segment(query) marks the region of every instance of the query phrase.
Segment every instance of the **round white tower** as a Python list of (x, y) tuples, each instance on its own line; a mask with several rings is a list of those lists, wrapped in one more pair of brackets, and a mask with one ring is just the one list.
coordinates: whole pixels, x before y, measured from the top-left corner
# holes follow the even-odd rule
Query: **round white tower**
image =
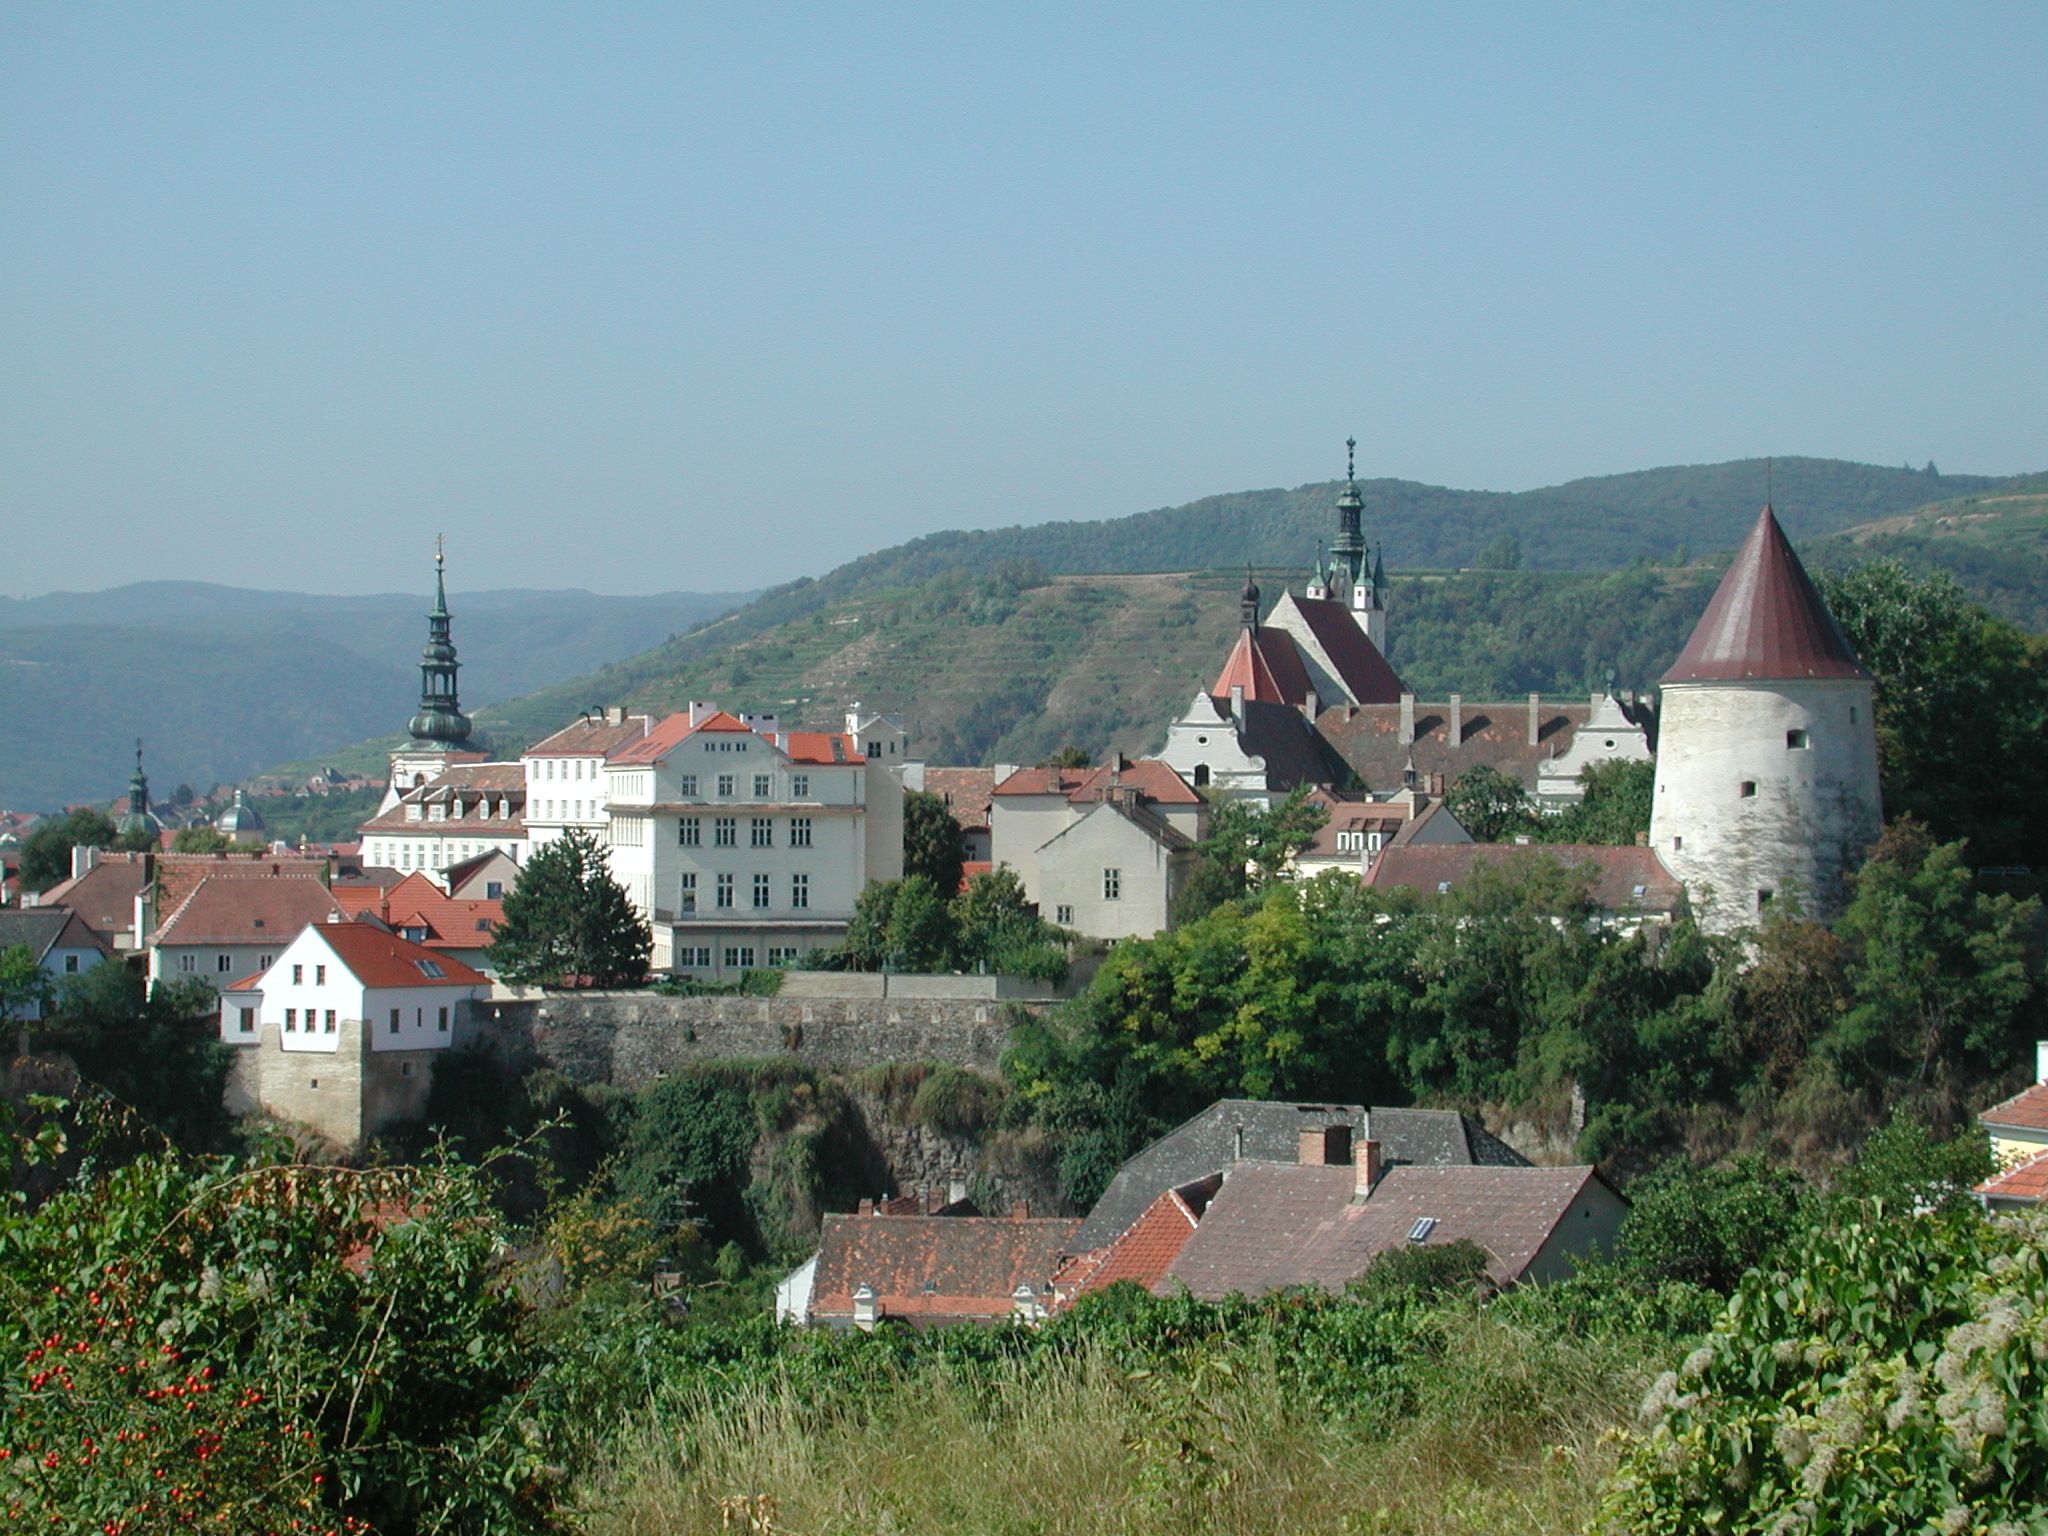
[(1844, 884), (1881, 832), (1882, 820), (1870, 677), (1857, 660), (1766, 505), (1661, 689), (1651, 841), (1662, 862), (1684, 883), (1703, 926), (1720, 932), (1755, 924), (1773, 901), (1795, 897), (1806, 916), (1825, 919), (1839, 910)]

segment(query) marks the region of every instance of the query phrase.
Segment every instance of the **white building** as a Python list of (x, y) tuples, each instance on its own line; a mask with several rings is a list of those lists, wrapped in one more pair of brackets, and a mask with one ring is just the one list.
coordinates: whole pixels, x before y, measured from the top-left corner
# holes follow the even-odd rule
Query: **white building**
[(571, 829), (583, 831), (602, 843), (608, 818), (605, 764), (612, 755), (645, 739), (655, 725), (651, 715), (629, 713), (621, 707), (611, 707), (598, 714), (589, 714), (526, 750), (521, 756), (525, 791), (525, 825), (529, 849), (539, 849)]
[(152, 986), (167, 979), (202, 980), (218, 991), (263, 974), (300, 929), (338, 915), (340, 910), (323, 877), (325, 865), (304, 861), (279, 861), (264, 872), (202, 877), (162, 918), (150, 936), (148, 973)]
[(452, 1047), (463, 1006), (488, 996), (489, 980), (460, 961), (401, 938), (373, 924), (335, 921), (304, 926), (283, 948), (266, 974), (245, 979), (222, 994), (219, 1038), (237, 1050), (229, 1087), (229, 1106), (239, 1112), (262, 1111), (355, 1150), (390, 1123), (415, 1117), (424, 1110), (433, 1054)]
[(990, 811), (991, 859), (1013, 869), (1044, 918), (1089, 937), (1110, 939), (1156, 933), (1168, 926), (1173, 903), (1190, 862), (1192, 847), (1207, 831), (1207, 806), (1181, 776), (1163, 760), (1117, 758), (1093, 769), (1029, 768), (1013, 772), (993, 789)]
[(885, 761), (902, 762), (902, 732), (849, 716), (845, 733), (781, 731), (772, 720), (749, 722), (701, 702), (687, 710), (658, 722), (642, 740), (611, 754), (606, 763), (607, 847), (611, 870), (654, 929), (653, 968), (723, 978), (760, 966), (787, 965), (809, 950), (842, 941), (860, 890), (870, 881), (901, 878), (904, 791)]
[(394, 805), (360, 826), (364, 867), (440, 873), (493, 850), (523, 862), (526, 846), (526, 775), (520, 763), (474, 762), (453, 766), (422, 786), (407, 790)]
[(1547, 812), (1563, 811), (1583, 801), (1585, 787), (1580, 778), (1583, 771), (1612, 762), (1651, 762), (1652, 756), (1643, 722), (1630, 716), (1619, 699), (1605, 692), (1592, 695), (1588, 716), (1573, 734), (1568, 746), (1556, 756), (1538, 760), (1535, 797), (1540, 808)]
[(1662, 678), (1651, 846), (1684, 885), (1703, 925), (1723, 932), (1756, 923), (1773, 900), (1795, 896), (1806, 915), (1824, 920), (1838, 910), (1846, 881), (1882, 831), (1872, 685), (1766, 505), (1674, 666)]
[[(79, 915), (65, 907), (0, 910), (0, 952), (19, 947), (28, 950), (42, 973), (52, 997), (67, 979), (87, 973), (112, 956), (109, 946), (97, 936)], [(32, 1000), (6, 1016), (23, 1019), (41, 1018), (41, 1003)]]

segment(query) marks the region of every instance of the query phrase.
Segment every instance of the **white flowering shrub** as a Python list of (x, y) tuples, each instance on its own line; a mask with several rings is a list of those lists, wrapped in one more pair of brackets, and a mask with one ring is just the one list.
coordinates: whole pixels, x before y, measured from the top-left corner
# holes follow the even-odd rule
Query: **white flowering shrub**
[(1855, 1532), (1927, 1532), (1955, 1536), (2048, 1536), (2048, 1219), (2035, 1215), (1984, 1218), (1972, 1208), (1903, 1216), (1871, 1205), (1863, 1218), (1819, 1228), (1796, 1250), (1789, 1268), (1748, 1275), (1703, 1343), (1654, 1383), (1604, 1494), (1599, 1533), (1705, 1532), (1800, 1536)]

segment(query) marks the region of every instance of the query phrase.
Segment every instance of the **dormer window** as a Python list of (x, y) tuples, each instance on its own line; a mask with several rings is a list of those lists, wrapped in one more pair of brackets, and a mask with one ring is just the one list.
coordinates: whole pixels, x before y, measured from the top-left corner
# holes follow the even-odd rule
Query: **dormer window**
[(445, 972), (437, 961), (422, 959), (414, 962), (419, 971), (427, 978), (436, 980), (445, 979)]

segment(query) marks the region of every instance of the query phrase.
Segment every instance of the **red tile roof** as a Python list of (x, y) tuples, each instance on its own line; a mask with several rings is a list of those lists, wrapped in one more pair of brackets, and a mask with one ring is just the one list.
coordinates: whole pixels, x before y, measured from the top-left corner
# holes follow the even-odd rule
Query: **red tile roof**
[(1660, 681), (1665, 683), (1754, 679), (1868, 678), (1791, 547), (1771, 508), (1766, 505), (1714, 594), (1677, 661)]
[(993, 788), (992, 796), (1062, 795), (1079, 807), (1105, 798), (1112, 785), (1137, 791), (1141, 799), (1167, 805), (1198, 805), (1202, 800), (1173, 767), (1158, 759), (1130, 759), (1118, 754), (1107, 764), (1089, 768), (1035, 767), (1018, 769)]
[(793, 762), (821, 765), (860, 763), (866, 760), (861, 746), (856, 738), (845, 733), (797, 732), (786, 733), (781, 740), (782, 749)]
[(215, 854), (162, 854), (155, 858), (156, 905), (159, 921), (185, 900), (202, 880), (253, 879), (324, 879), (332, 868), (329, 860), (323, 856), (313, 857), (264, 853), (223, 853)]
[(875, 1292), (881, 1314), (925, 1323), (1005, 1317), (1012, 1312), (1017, 1285), (1028, 1285), (1042, 1301), (1064, 1245), (1080, 1224), (1066, 1219), (826, 1215), (813, 1286), (813, 1313), (823, 1321), (851, 1319), (854, 1291), (865, 1284)]
[(1212, 697), (1229, 698), (1240, 687), (1246, 700), (1299, 706), (1306, 702), (1312, 687), (1292, 637), (1279, 629), (1241, 629), (1238, 638), (1209, 691)]
[(321, 922), (341, 909), (323, 883), (303, 878), (282, 877), (266, 879), (206, 878), (171, 912), (161, 919), (151, 942), (157, 946), (177, 946), (274, 943), (281, 948), (309, 924)]
[(2048, 1132), (2048, 1083), (2035, 1083), (2021, 1092), (1982, 1112), (1978, 1118), (1984, 1126)]
[(1090, 770), (1043, 766), (1016, 769), (992, 789), (992, 796), (1069, 795), (1087, 776)]
[(2045, 1151), (1975, 1186), (1974, 1192), (1988, 1199), (2017, 1204), (2037, 1204), (2048, 1198), (2048, 1151)]
[(1447, 786), (1472, 766), (1492, 766), (1534, 788), (1539, 763), (1565, 753), (1590, 713), (1589, 703), (1539, 702), (1537, 740), (1529, 742), (1527, 698), (1520, 701), (1463, 704), (1458, 742), (1449, 740), (1449, 705), (1416, 702), (1413, 742), (1401, 742), (1399, 704), (1340, 705), (1325, 709), (1317, 719), (1317, 729), (1370, 790), (1389, 791), (1404, 788), (1404, 772), (1411, 761), (1425, 789), (1431, 776), (1442, 774)]
[(927, 767), (924, 771), (924, 790), (941, 798), (963, 831), (988, 830), (990, 802), (995, 786), (994, 769), (979, 767)]
[[(489, 986), (489, 978), (457, 959), (389, 933), (367, 923), (339, 922), (320, 925), (319, 933), (362, 986), (378, 989), (439, 986), (460, 987)], [(430, 964), (442, 972), (438, 977), (421, 968)]]
[(141, 853), (117, 854), (102, 853), (99, 864), (81, 876), (64, 880), (43, 894), (43, 905), (60, 905), (70, 908), (101, 936), (132, 931), (134, 924), (134, 901), (145, 886), (150, 867)]
[(1650, 848), (1567, 844), (1389, 844), (1372, 863), (1364, 883), (1381, 888), (1407, 888), (1433, 895), (1469, 882), (1481, 869), (1520, 863), (1531, 867), (1546, 859), (1572, 868), (1591, 867), (1594, 876), (1589, 898), (1600, 912), (1672, 914), (1682, 904), (1683, 888)]
[(1360, 704), (1398, 703), (1405, 686), (1344, 604), (1333, 600), (1296, 597), (1293, 601), (1342, 682)]
[(1100, 1290), (1124, 1280), (1151, 1289), (1159, 1286), (1195, 1231), (1201, 1215), (1223, 1180), (1220, 1175), (1162, 1193), (1138, 1220), (1093, 1258), (1092, 1265), (1076, 1276), (1070, 1288), (1062, 1286), (1063, 1305), (1082, 1294)]
[(426, 929), (425, 944), (435, 949), (475, 949), (487, 946), (495, 929), (503, 920), (503, 901), (453, 899), (423, 873), (413, 872), (388, 890), (373, 886), (337, 887), (333, 895), (351, 920), (366, 914), (401, 931), (417, 927)]

